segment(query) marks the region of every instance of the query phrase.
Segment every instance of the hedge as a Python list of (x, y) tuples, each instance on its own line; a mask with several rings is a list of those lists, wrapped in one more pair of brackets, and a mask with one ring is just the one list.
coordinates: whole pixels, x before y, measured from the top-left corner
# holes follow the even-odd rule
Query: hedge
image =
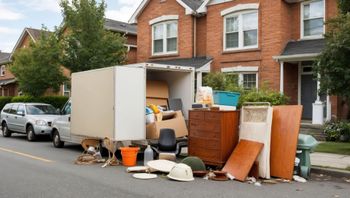
[(56, 108), (62, 108), (69, 98), (65, 96), (43, 96), (39, 97), (25, 96), (16, 96), (14, 97), (0, 97), (0, 108), (2, 109), (5, 105), (6, 104), (12, 102), (32, 102), (45, 103), (50, 104)]

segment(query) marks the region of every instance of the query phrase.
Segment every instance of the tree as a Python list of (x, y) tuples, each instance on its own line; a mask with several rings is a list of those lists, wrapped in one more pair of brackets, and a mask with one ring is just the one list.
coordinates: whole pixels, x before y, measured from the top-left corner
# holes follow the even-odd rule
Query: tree
[(100, 4), (97, 4), (95, 0), (72, 0), (70, 4), (68, 0), (62, 0), (60, 4), (62, 8), (62, 13), (64, 20), (62, 29), (66, 30), (67, 34), (63, 35), (63, 50), (62, 63), (73, 72), (81, 71), (121, 64), (125, 62), (126, 54), (127, 52), (124, 46), (126, 39), (118, 34), (105, 30), (104, 26), (105, 20), (104, 16), (105, 8), (105, 4), (103, 0)]
[(46, 28), (43, 28), (41, 36), (39, 40), (35, 42), (31, 42), (28, 48), (23, 48), (18, 50), (14, 55), (14, 61), (10, 67), (10, 71), (15, 75), (19, 85), (19, 89), (26, 94), (33, 96), (40, 96), (44, 94), (47, 89), (52, 88), (55, 92), (59, 91), (60, 86), (68, 79), (63, 75), (59, 62), (60, 50), (58, 39), (55, 33), (49, 33)]
[(339, 0), (339, 4), (340, 12), (336, 18), (330, 19), (327, 23), (327, 32), (325, 35), (326, 44), (324, 49), (317, 59), (314, 66), (314, 73), (317, 77), (320, 82), (321, 92), (326, 93), (333, 95), (343, 96), (349, 100), (350, 98), (350, 38), (350, 4), (348, 0)]

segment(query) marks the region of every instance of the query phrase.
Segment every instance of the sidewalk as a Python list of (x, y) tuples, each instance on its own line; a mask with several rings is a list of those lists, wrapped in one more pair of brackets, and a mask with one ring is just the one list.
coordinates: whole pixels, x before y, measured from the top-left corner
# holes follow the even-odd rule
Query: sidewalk
[(349, 169), (350, 167), (350, 156), (348, 155), (343, 155), (327, 153), (323, 153), (315, 152), (316, 153), (311, 153), (310, 158), (311, 156), (311, 162), (312, 166), (316, 166), (323, 167), (341, 169)]

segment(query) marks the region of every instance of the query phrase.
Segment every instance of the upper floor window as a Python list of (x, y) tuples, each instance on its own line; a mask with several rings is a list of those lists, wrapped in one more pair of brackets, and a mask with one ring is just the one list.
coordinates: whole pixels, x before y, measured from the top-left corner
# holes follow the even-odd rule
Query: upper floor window
[(256, 48), (258, 47), (258, 10), (249, 11), (245, 11), (237, 13), (230, 14), (224, 17), (224, 51), (231, 50), (239, 49)]
[(6, 66), (4, 65), (3, 64), (0, 68), (0, 76), (5, 76)]
[(301, 4), (302, 14), (302, 19), (301, 23), (302, 27), (301, 28), (301, 32), (302, 38), (306, 37), (320, 37), (323, 35), (324, 31), (324, 13), (325, 9), (324, 4), (324, 0), (313, 0)]
[(177, 53), (178, 30), (178, 25), (177, 21), (165, 21), (167, 22), (158, 23), (153, 25), (152, 28), (152, 51), (153, 55), (171, 54), (176, 53)]

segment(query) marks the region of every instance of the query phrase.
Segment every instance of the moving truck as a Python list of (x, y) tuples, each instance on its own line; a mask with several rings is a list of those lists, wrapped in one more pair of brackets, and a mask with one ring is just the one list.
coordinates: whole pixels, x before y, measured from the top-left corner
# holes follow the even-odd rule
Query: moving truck
[(53, 143), (55, 147), (62, 147), (64, 142), (80, 143), (83, 138), (93, 138), (102, 139), (107, 137), (116, 141), (146, 140), (146, 122), (145, 118), (146, 96), (146, 88), (147, 80), (157, 80), (164, 81), (168, 84), (169, 90), (169, 98), (181, 98), (183, 105), (183, 111), (185, 118), (188, 118), (188, 111), (194, 101), (194, 76), (195, 68), (191, 67), (176, 66), (148, 63), (142, 63), (130, 65), (117, 66), (74, 73), (72, 75), (72, 91), (71, 98), (63, 108), (61, 112), (62, 116), (53, 122), (53, 132), (52, 130)]

